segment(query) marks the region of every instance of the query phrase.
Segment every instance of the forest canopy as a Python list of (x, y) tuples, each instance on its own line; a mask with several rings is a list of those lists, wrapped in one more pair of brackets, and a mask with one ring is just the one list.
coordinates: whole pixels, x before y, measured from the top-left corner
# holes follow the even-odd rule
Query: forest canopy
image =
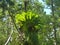
[[(60, 45), (60, 4), (59, 6), (60, 2), (59, 0), (0, 0), (0, 45)], [(44, 10), (45, 8), (46, 10), (47, 11)], [(51, 12), (48, 11), (51, 10)], [(49, 14), (46, 13), (50, 12), (49, 13)]]

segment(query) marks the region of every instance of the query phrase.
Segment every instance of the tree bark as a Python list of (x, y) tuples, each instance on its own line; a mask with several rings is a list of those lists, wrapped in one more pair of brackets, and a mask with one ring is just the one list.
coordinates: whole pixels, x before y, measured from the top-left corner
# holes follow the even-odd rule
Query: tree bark
[(55, 21), (54, 9), (54, 5), (53, 2), (55, 1), (51, 0), (51, 6), (52, 14), (53, 20), (53, 24), (54, 36), (54, 45), (57, 45), (57, 41), (56, 32)]

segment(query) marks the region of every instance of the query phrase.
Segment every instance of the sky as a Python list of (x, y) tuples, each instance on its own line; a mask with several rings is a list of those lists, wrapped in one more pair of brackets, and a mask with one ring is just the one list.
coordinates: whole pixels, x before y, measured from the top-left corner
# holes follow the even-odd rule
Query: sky
[[(51, 10), (46, 8), (43, 10), (47, 13), (45, 14), (50, 14), (51, 12)], [(39, 0), (42, 4), (46, 7), (45, 1), (44, 3), (42, 0)]]

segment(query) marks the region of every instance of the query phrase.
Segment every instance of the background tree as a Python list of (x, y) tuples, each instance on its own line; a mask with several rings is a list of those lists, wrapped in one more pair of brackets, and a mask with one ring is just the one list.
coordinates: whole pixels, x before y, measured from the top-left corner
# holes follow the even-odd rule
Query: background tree
[[(56, 42), (57, 44), (58, 45), (60, 44), (60, 40), (59, 42), (60, 38), (60, 32), (59, 34), (60, 28), (60, 12), (59, 14), (60, 8), (60, 4), (59, 6), (60, 1), (58, 0), (53, 0), (53, 2), (52, 4), (52, 0), (44, 0), (44, 2), (45, 2), (47, 7), (51, 9), (52, 12), (50, 14), (46, 14), (44, 11), (45, 7), (44, 9), (44, 5), (41, 5), (43, 4), (39, 1), (41, 0), (0, 0), (0, 36), (1, 34), (0, 39), (0, 45), (5, 45), (3, 44), (8, 45), (6, 44), (11, 45), (54, 45), (54, 40), (56, 40), (55, 44)], [(54, 36), (55, 35), (57, 36)], [(57, 38), (54, 38), (55, 37)]]

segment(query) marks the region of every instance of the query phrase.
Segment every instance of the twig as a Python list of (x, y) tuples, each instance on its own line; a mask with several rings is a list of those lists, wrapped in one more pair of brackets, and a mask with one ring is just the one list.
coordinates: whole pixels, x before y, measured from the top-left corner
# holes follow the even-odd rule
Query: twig
[(10, 35), (7, 40), (5, 44), (6, 45), (8, 44), (11, 38), (12, 33), (13, 35), (13, 30), (12, 30)]

